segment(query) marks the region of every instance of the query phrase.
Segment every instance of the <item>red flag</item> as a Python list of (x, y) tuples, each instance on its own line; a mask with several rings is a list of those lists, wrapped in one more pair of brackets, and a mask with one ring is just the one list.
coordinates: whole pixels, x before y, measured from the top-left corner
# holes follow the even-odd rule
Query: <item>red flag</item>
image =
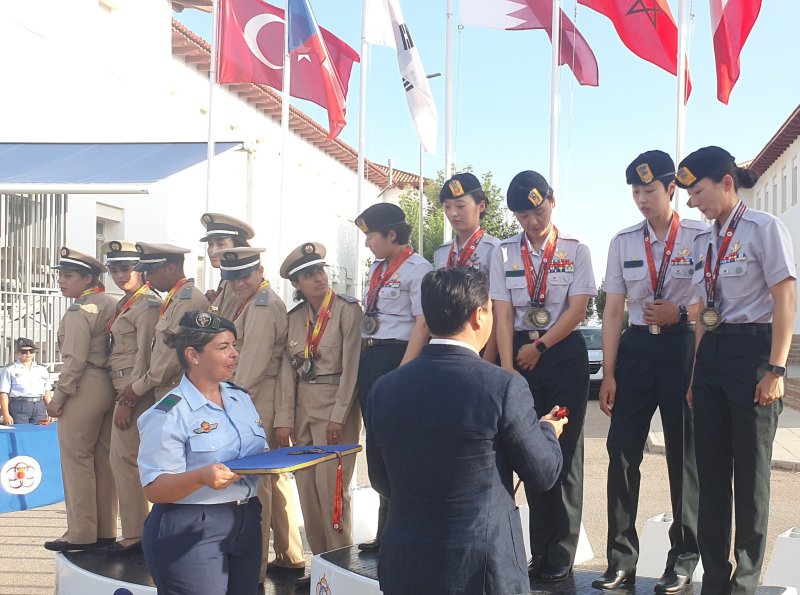
[(710, 0), (710, 9), (717, 76), (717, 97), (722, 103), (727, 104), (732, 90), (740, 75), (740, 54), (759, 14), (761, 6), (761, 0)]
[[(677, 76), (678, 30), (666, 0), (578, 0), (578, 2), (610, 18), (624, 45), (639, 57), (656, 65), (672, 74)], [(687, 69), (687, 99), (691, 91), (691, 86)]]
[[(219, 0), (218, 56), (217, 83), (258, 83), (282, 90), (282, 61), (284, 38), (284, 10), (270, 5), (262, 0)], [(309, 49), (307, 53), (299, 52), (292, 53), (290, 94), (294, 97), (311, 101), (332, 112), (326, 89), (331, 77), (323, 72), (323, 61)], [(338, 77), (344, 99), (347, 94), (352, 64), (359, 61), (358, 53), (342, 40), (323, 28), (319, 29), (330, 59), (329, 63)], [(334, 131), (337, 126), (331, 125), (331, 138), (335, 137)]]

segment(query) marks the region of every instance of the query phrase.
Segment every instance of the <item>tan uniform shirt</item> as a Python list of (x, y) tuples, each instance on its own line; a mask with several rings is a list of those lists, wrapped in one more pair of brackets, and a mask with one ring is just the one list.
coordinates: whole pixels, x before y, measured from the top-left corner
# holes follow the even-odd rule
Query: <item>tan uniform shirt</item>
[(165, 341), (167, 337), (178, 332), (180, 319), (185, 312), (195, 310), (208, 310), (209, 304), (207, 298), (194, 286), (194, 281), (190, 279), (168, 305), (166, 311), (160, 316), (156, 325), (150, 362), (150, 366), (146, 373), (133, 382), (132, 388), (136, 394), (141, 396), (151, 390), (156, 389), (155, 398), (159, 399), (166, 394), (180, 382), (183, 371), (174, 349), (166, 345)]
[[(274, 403), (275, 415), (273, 427), (292, 427), (290, 422), (293, 418), (293, 407), (281, 396), (293, 382), (291, 367), (283, 363), (283, 356), (286, 346), (288, 324), (285, 304), (271, 288), (267, 287), (259, 290), (246, 306), (234, 323), (237, 330), (236, 346), (240, 354), (234, 379), (234, 383), (248, 391), (253, 399), (258, 403), (260, 412), (264, 407), (269, 408), (269, 403)], [(269, 432), (273, 428), (264, 428)]]
[(115, 311), (116, 300), (104, 292), (98, 292), (76, 300), (68, 309), (61, 321), (58, 331), (58, 344), (63, 362), (53, 402), (63, 406), (67, 399), (74, 394), (86, 367), (105, 368), (107, 364), (107, 353), (108, 337), (105, 333), (108, 324)]
[(220, 284), (219, 290), (216, 297), (212, 303), (209, 309), (220, 317), (233, 321), (234, 318), (242, 302), (234, 293), (230, 282), (223, 280)]
[[(330, 318), (320, 341), (315, 366), (317, 377), (337, 374), (341, 375), (335, 399), (335, 404), (331, 412), (329, 421), (344, 424), (355, 396), (361, 345), (361, 335), (360, 328), (363, 312), (357, 300), (349, 296), (337, 295), (333, 302)], [(289, 324), (287, 350), (289, 361), (294, 358), (299, 362), (303, 362), (308, 326), (316, 323), (316, 317), (308, 303), (303, 303), (294, 308), (289, 314)], [(293, 386), (292, 402), (295, 402), (297, 386), (296, 381)]]
[[(162, 301), (158, 294), (151, 290), (138, 298), (130, 308), (117, 317), (111, 327), (112, 337), (112, 346), (108, 361), (115, 390), (120, 390), (145, 375), (150, 366), (153, 339)], [(126, 304), (128, 297), (123, 297), (117, 304), (118, 311)]]

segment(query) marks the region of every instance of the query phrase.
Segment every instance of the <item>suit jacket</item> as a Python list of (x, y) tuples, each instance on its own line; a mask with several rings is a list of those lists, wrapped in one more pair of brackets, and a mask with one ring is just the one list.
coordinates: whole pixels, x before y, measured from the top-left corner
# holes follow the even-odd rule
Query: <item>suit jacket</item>
[(379, 581), (384, 594), (513, 594), (530, 592), (520, 518), (513, 494), (512, 471), (516, 472), (530, 489), (548, 490), (556, 481), (562, 468), (562, 454), (553, 427), (540, 423), (525, 379), (487, 362), (466, 347), (436, 344), (425, 346), (421, 356), (380, 378), (372, 387), (365, 404), (368, 467), (372, 487), (391, 501), (387, 524), (382, 535), (379, 563)]

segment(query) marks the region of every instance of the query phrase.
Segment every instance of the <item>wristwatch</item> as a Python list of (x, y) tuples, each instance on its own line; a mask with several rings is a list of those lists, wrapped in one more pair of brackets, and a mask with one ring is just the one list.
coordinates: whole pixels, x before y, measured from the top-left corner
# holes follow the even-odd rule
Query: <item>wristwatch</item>
[(683, 305), (679, 305), (679, 324), (682, 325), (687, 325), (688, 323), (688, 312), (685, 306)]
[(779, 377), (785, 377), (788, 369), (784, 366), (775, 365), (771, 364), (767, 364), (766, 368), (768, 372), (772, 373)]
[(545, 352), (548, 348), (549, 347), (540, 340), (541, 339), (537, 339), (534, 341), (534, 345), (539, 353), (541, 354)]

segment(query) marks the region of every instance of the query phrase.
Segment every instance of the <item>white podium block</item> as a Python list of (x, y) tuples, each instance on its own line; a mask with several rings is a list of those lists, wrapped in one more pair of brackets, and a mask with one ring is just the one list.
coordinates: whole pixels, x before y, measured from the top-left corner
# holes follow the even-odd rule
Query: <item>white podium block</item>
[(361, 486), (351, 490), (352, 524), (352, 539), (355, 544), (374, 539), (376, 534), (379, 503), (379, 496), (376, 491), (369, 486)]
[(318, 555), (311, 559), (311, 578), (310, 593), (328, 593), (332, 594), (339, 593), (350, 595), (382, 595), (377, 581), (357, 574), (334, 564)]
[(776, 542), (764, 580), (764, 585), (792, 587), (796, 590), (800, 590), (800, 527), (794, 527), (779, 535)]
[[(637, 566), (637, 576), (660, 578), (664, 571), (670, 546), (669, 531), (673, 520), (671, 513), (663, 513), (647, 520), (640, 538), (640, 551)], [(692, 578), (692, 582), (701, 582), (703, 575), (702, 561), (699, 561)]]
[(103, 594), (136, 595), (156, 595), (157, 590), (153, 587), (125, 582), (101, 575), (90, 571), (75, 564), (59, 553), (55, 557), (55, 587), (54, 591), (56, 595), (84, 594), (88, 595)]
[[(587, 536), (583, 523), (581, 522), (579, 539), (574, 564), (579, 564), (590, 560), (594, 557), (592, 548)], [(526, 557), (529, 558), (531, 553), (530, 544), (530, 511), (528, 507), (524, 505), (519, 507), (522, 526)]]

